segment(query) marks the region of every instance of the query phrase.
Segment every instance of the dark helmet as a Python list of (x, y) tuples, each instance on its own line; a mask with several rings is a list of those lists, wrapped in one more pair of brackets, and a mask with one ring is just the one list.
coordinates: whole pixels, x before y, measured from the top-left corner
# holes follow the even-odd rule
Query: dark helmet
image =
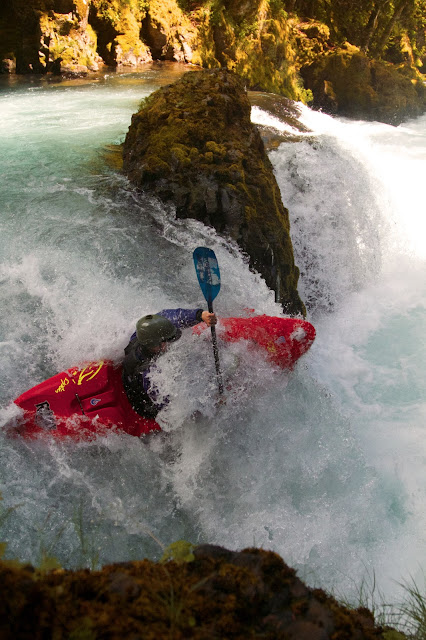
[(143, 346), (149, 348), (157, 347), (163, 342), (170, 341), (174, 341), (180, 338), (182, 331), (175, 327), (171, 321), (164, 317), (158, 314), (150, 314), (139, 319), (136, 325), (136, 333), (139, 343)]

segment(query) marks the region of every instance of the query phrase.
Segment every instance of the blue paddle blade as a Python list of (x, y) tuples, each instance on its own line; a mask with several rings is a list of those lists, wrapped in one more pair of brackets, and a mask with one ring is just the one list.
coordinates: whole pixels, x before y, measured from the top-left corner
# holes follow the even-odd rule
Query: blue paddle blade
[(207, 302), (210, 306), (219, 293), (221, 284), (220, 279), (220, 273), (217, 259), (213, 250), (205, 247), (199, 247), (194, 250), (193, 255), (194, 263), (200, 287)]

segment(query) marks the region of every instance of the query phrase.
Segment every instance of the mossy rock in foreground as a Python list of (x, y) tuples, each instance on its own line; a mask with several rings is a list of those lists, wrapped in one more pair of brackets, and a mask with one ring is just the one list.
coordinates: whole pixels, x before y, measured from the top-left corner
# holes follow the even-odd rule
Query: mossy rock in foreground
[(307, 588), (277, 554), (253, 548), (234, 553), (218, 546), (204, 545), (195, 548), (190, 561), (159, 564), (147, 560), (109, 565), (98, 571), (81, 570), (75, 571), (56, 570), (41, 576), (30, 567), (17, 568), (0, 562), (0, 637), (4, 640), (42, 639), (67, 640), (71, 638), (114, 640), (130, 639), (157, 640), (205, 640), (221, 638), (240, 640), (255, 638), (266, 640), (362, 640), (384, 639), (383, 630), (375, 625), (372, 613), (365, 609), (350, 610), (340, 605), (321, 590)]
[(297, 291), (299, 271), (295, 264), (289, 232), (288, 212), (282, 204), (280, 191), (258, 130), (250, 121), (250, 104), (242, 80), (236, 75), (223, 69), (188, 72), (176, 83), (160, 89), (148, 97), (134, 116), (125, 141), (123, 153), (123, 169), (133, 184), (142, 190), (151, 192), (165, 202), (175, 204), (177, 217), (194, 218), (214, 227), (219, 233), (229, 236), (248, 254), (250, 266), (260, 272), (288, 314), (306, 313)]

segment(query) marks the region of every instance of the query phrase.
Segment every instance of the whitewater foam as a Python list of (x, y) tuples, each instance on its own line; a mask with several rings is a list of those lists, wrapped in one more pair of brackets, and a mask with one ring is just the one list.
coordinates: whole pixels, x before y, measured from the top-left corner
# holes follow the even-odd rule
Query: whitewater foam
[[(301, 107), (303, 122), (315, 133), (280, 147), (270, 155), (290, 219), (297, 264), (301, 267), (300, 292), (317, 329), (316, 342), (292, 374), (282, 372), (240, 343), (220, 348), (228, 402), (216, 406), (216, 383), (211, 345), (186, 333), (162, 361), (156, 382), (173, 399), (162, 417), (167, 432), (162, 439), (145, 444), (131, 436), (112, 434), (93, 443), (72, 444), (13, 441), (2, 435), (0, 442), (1, 491), (5, 507), (16, 506), (0, 531), (10, 554), (36, 563), (43, 549), (49, 548), (65, 567), (160, 556), (161, 546), (182, 538), (240, 548), (254, 544), (277, 551), (309, 581), (351, 597), (367, 572), (374, 572), (377, 584), (390, 602), (398, 597), (397, 581), (420, 576), (424, 564), (425, 344), (424, 220), (421, 187), (425, 148), (424, 117), (396, 128), (385, 125), (337, 120)], [(198, 307), (205, 304), (192, 265), (192, 250), (199, 245), (212, 246), (220, 263), (223, 285), (214, 306), (219, 316), (245, 315), (246, 306), (273, 316), (281, 313), (260, 275), (251, 273), (239, 250), (196, 221), (177, 220), (158, 203), (132, 191), (125, 180), (103, 164), (103, 147), (123, 139), (136, 104), (156, 86), (151, 74), (148, 84), (111, 76), (100, 83), (75, 87), (20, 87), (1, 94), (0, 109), (9, 124), (1, 136), (2, 219), (0, 283), (1, 399), (3, 417), (14, 397), (36, 383), (82, 359), (119, 358), (138, 317), (146, 313), (176, 306)], [(254, 117), (272, 125), (267, 114), (257, 110)], [(93, 112), (102, 103), (102, 115), (94, 121)]]

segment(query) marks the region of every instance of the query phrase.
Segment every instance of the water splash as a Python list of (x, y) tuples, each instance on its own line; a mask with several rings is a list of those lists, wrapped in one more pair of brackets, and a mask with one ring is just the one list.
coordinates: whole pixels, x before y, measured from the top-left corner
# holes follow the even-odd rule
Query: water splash
[[(424, 372), (425, 287), (419, 191), (415, 177), (424, 157), (423, 118), (396, 129), (374, 123), (351, 123), (302, 109), (302, 119), (315, 133), (270, 154), (285, 204), (290, 212), (292, 237), (301, 274), (300, 289), (317, 327), (317, 342), (291, 375), (277, 369), (239, 343), (221, 351), (228, 403), (217, 406), (212, 347), (187, 332), (162, 361), (157, 383), (173, 400), (160, 417), (167, 433), (144, 443), (129, 436), (112, 434), (93, 443), (76, 444), (11, 441), (3, 434), (0, 440), (0, 489), (6, 506), (18, 505), (0, 532), (12, 555), (35, 563), (46, 546), (68, 567), (162, 555), (161, 546), (179, 538), (240, 548), (254, 544), (279, 551), (309, 581), (351, 595), (367, 570), (374, 570), (379, 584), (391, 600), (396, 600), (396, 582), (416, 573), (424, 558)], [(0, 386), (2, 422), (10, 418), (10, 400), (28, 387), (83, 358), (119, 357), (138, 317), (161, 308), (204, 304), (192, 263), (192, 250), (199, 245), (212, 246), (219, 260), (223, 285), (215, 306), (219, 315), (242, 315), (246, 306), (274, 316), (281, 311), (259, 275), (251, 273), (240, 251), (197, 221), (177, 220), (160, 204), (131, 190), (125, 179), (104, 165), (104, 146), (122, 140), (138, 101), (154, 88), (152, 74), (146, 84), (113, 80), (73, 87), (21, 87), (0, 94), (0, 110), (9, 117), (10, 130), (2, 129), (0, 167), (3, 175), (0, 259), (0, 354), (3, 374)], [(93, 122), (93, 111), (102, 103), (102, 114)], [(267, 125), (267, 113), (257, 112)]]

